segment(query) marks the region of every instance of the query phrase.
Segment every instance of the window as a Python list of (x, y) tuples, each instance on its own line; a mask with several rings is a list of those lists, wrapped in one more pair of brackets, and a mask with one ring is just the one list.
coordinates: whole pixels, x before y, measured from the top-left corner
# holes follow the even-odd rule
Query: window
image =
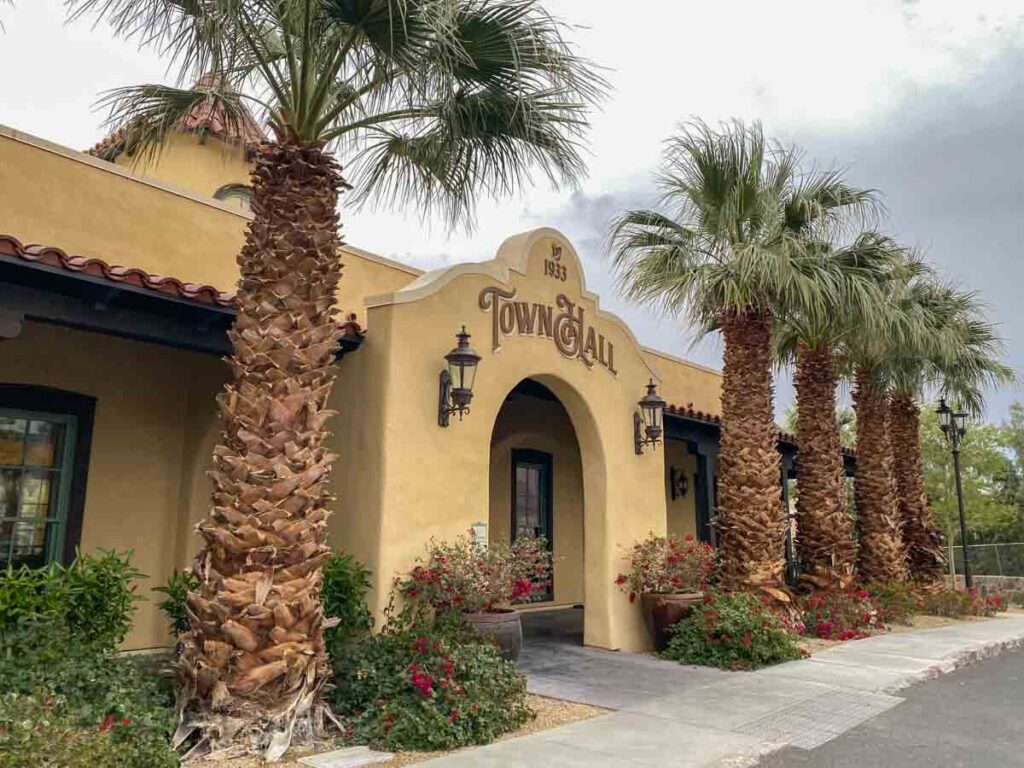
[(217, 189), (214, 193), (213, 197), (218, 200), (223, 201), (236, 201), (240, 209), (244, 211), (251, 211), (252, 192), (251, 188), (242, 184), (233, 183), (224, 185)]
[(74, 415), (31, 412), (0, 408), (0, 567), (26, 565), (38, 567), (63, 557), (67, 529), (77, 420)]

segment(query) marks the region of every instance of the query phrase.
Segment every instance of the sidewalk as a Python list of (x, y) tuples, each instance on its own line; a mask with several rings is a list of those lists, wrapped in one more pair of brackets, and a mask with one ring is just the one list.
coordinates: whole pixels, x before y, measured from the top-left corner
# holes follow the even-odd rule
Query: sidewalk
[[(905, 687), (1024, 642), (1024, 616), (1010, 616), (982, 622), (964, 622), (937, 629), (882, 635), (833, 647), (807, 659), (752, 672), (720, 673), (627, 654), (605, 654), (615, 659), (614, 678), (629, 675), (634, 682), (609, 715), (427, 761), (421, 765), (433, 768), (510, 768), (517, 765), (532, 768), (588, 767), (663, 768), (737, 768), (754, 765), (760, 757), (788, 745), (810, 750), (903, 701), (895, 693)], [(676, 680), (690, 672), (695, 683), (669, 692), (650, 681)], [(587, 681), (565, 681), (565, 690), (584, 700), (590, 694)], [(555, 694), (552, 674), (547, 676), (539, 693)], [(586, 653), (591, 671), (600, 651), (578, 649)], [(610, 704), (607, 685), (596, 686)]]

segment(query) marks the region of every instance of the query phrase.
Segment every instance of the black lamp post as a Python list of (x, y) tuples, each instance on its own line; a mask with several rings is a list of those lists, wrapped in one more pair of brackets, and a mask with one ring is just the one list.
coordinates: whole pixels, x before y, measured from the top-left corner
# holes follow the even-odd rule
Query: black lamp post
[(451, 415), (457, 413), (461, 422), (463, 414), (468, 413), (477, 366), (481, 358), (469, 345), (470, 335), (463, 326), (461, 331), (456, 334), (457, 346), (444, 356), (448, 366), (440, 372), (438, 424), (442, 427), (449, 426)]
[(967, 413), (951, 410), (942, 397), (936, 410), (940, 426), (950, 443), (953, 460), (963, 555), (965, 584), (968, 589), (974, 587), (969, 559), (967, 540), (967, 533), (961, 475), (960, 452), (960, 439), (965, 435)]
[(660, 442), (663, 431), (662, 425), (665, 402), (656, 392), (656, 385), (652, 379), (647, 386), (647, 392), (638, 403), (641, 412), (634, 412), (634, 430), (635, 450), (637, 455), (642, 455), (644, 445), (656, 446)]

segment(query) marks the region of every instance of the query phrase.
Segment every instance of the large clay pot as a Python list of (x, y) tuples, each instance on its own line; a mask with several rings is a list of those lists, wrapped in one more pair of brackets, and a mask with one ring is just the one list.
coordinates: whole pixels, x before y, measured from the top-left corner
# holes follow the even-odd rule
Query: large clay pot
[(480, 635), (493, 641), (496, 645), (505, 659), (511, 661), (516, 661), (520, 654), (523, 641), (523, 637), (520, 611), (506, 609), (497, 612), (481, 613), (462, 613), (462, 620), (476, 630)]
[(670, 636), (669, 629), (692, 612), (693, 606), (702, 601), (704, 595), (698, 591), (691, 593), (671, 593), (667, 594), (651, 593), (641, 593), (641, 608), (646, 625), (653, 639), (657, 651), (661, 652), (667, 647)]

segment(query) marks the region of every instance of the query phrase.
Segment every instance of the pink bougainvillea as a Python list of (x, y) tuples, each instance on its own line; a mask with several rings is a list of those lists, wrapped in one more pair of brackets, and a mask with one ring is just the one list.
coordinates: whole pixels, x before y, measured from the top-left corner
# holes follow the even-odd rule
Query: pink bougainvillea
[(486, 549), (479, 546), (467, 535), (451, 541), (430, 543), (426, 560), (416, 563), (406, 578), (398, 582), (398, 590), (405, 598), (425, 601), (439, 611), (455, 611), (467, 613), (490, 612), (541, 599), (551, 584), (552, 558), (544, 539), (530, 536), (518, 536), (513, 544), (492, 543)]
[(637, 544), (631, 550), (629, 571), (618, 575), (615, 581), (629, 596), (631, 603), (642, 593), (662, 593), (702, 592), (708, 589), (715, 570), (715, 551), (709, 544), (696, 541), (692, 534), (682, 538), (672, 535), (665, 537), (652, 535)]

